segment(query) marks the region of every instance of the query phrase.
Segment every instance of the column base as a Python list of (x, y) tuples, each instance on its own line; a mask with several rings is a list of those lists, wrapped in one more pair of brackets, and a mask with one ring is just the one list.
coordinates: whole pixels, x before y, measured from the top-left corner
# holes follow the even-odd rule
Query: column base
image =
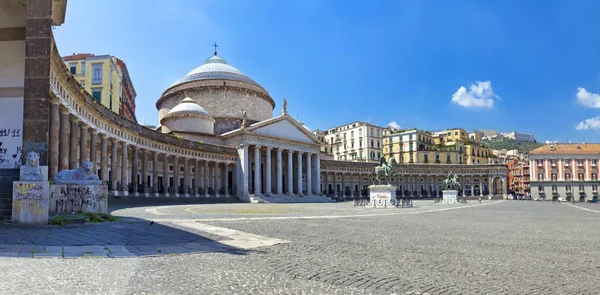
[(191, 196), (189, 194), (185, 194), (185, 197), (188, 198)]
[(205, 198), (209, 198), (209, 194), (205, 194), (204, 196)]
[(119, 191), (117, 190), (112, 190), (113, 197), (114, 196), (118, 196), (119, 195)]
[(128, 191), (123, 191), (120, 193), (124, 196), (128, 196), (129, 195)]
[(155, 193), (154, 196), (156, 197), (160, 197), (160, 194), (159, 193)]
[(201, 196), (199, 194), (195, 194), (194, 197), (199, 198)]
[(135, 194), (134, 192), (134, 197), (139, 197), (140, 195), (140, 194), (136, 192)]
[(175, 197), (179, 198), (177, 197), (179, 197), (181, 196), (177, 193), (176, 192)]

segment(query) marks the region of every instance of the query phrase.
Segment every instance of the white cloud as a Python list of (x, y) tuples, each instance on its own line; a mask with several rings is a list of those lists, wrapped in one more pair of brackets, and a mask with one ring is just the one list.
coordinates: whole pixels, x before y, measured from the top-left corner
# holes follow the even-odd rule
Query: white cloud
[(400, 125), (398, 125), (396, 121), (392, 121), (388, 123), (387, 126), (397, 130), (401, 129)]
[(592, 118), (591, 118), (581, 122), (574, 128), (577, 130), (586, 130), (590, 129), (599, 130), (600, 128), (600, 116)]
[(494, 104), (494, 100), (500, 98), (492, 91), (491, 81), (478, 81), (469, 86), (468, 92), (465, 87), (461, 86), (452, 96), (451, 101), (454, 103), (464, 107), (471, 108), (492, 108)]
[(579, 87), (576, 96), (578, 102), (583, 105), (587, 107), (596, 108), (600, 108), (600, 94), (588, 92), (585, 88), (581, 87)]

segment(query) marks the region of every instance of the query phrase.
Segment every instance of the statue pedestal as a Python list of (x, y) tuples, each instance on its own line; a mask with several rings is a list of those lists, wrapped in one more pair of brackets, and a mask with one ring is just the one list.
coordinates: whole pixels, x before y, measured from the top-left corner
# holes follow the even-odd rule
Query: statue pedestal
[(57, 185), (52, 185), (51, 189), (49, 213), (68, 214), (79, 211), (84, 212), (90, 212), (100, 214), (107, 214), (108, 186), (106, 185), (87, 185), (65, 184), (61, 184)]
[(370, 201), (367, 207), (382, 208), (391, 207), (395, 207), (395, 202), (396, 186), (390, 185), (370, 185), (369, 188)]
[(458, 195), (458, 191), (456, 190), (443, 190), (442, 193), (443, 193), (443, 197), (442, 204), (454, 204), (458, 203), (457, 200)]
[(12, 211), (12, 222), (16, 224), (37, 225), (48, 225), (49, 203), (49, 182), (20, 182), (13, 182)]

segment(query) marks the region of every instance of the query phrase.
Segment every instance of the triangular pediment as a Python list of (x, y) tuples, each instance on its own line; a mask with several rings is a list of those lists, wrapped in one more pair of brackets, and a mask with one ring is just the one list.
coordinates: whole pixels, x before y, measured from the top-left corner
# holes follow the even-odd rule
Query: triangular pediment
[(249, 127), (248, 130), (254, 133), (297, 141), (311, 143), (319, 143), (317, 138), (307, 129), (298, 123), (292, 118), (288, 116), (282, 116), (284, 117), (279, 117), (272, 120), (263, 121)]

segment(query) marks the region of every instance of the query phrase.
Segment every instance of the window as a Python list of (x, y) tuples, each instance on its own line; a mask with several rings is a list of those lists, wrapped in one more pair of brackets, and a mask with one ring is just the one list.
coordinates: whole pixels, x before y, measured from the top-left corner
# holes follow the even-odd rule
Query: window
[(412, 152), (409, 156), (409, 161), (412, 163), (414, 161)]
[(110, 93), (109, 100), (109, 108), (113, 109), (112, 108), (113, 102), (113, 98), (112, 93)]
[(592, 185), (592, 190), (593, 192), (597, 192), (598, 190), (598, 186), (596, 185)]
[(583, 160), (581, 159), (576, 160), (578, 161), (578, 166), (582, 166), (583, 164)]
[(565, 173), (565, 180), (570, 180), (571, 178), (571, 177), (570, 173)]
[(455, 131), (455, 136), (458, 136), (458, 131)]
[(555, 173), (551, 173), (551, 179), (554, 181), (558, 180), (557, 179), (557, 174)]
[(440, 160), (439, 155), (436, 154), (436, 161), (439, 162)]
[(584, 173), (578, 173), (578, 180), (584, 180)]
[(448, 164), (451, 160), (450, 161), (450, 156), (448, 153), (447, 158), (447, 159)]
[(591, 174), (592, 180), (596, 181), (597, 179), (597, 173), (593, 173)]
[(95, 100), (95, 101), (100, 103), (101, 101), (101, 93), (102, 93), (101, 89), (97, 88), (96, 89), (92, 89), (92, 95)]
[(566, 192), (571, 192), (571, 186), (570, 185), (566, 185)]
[(556, 166), (556, 160), (555, 159), (551, 159), (551, 164), (552, 166)]
[(424, 162), (428, 162), (428, 156), (426, 153), (424, 156)]
[(582, 192), (586, 189), (585, 188), (584, 185), (579, 185), (579, 191)]
[(538, 180), (543, 180), (543, 173), (538, 173)]
[(552, 192), (555, 193), (557, 192), (557, 185), (552, 185)]
[(81, 68), (81, 74), (84, 75), (86, 74), (86, 65), (85, 60), (83, 63), (82, 61)]
[(380, 158), (381, 156), (379, 152), (377, 154), (377, 158)]
[(564, 160), (565, 166), (569, 166), (570, 162), (570, 160), (568, 159), (566, 159)]
[(70, 71), (72, 75), (76, 75), (76, 63), (71, 63), (70, 66)]
[(537, 162), (537, 163), (539, 167), (543, 166), (543, 160), (542, 159), (538, 159)]
[(92, 84), (102, 84), (102, 64), (93, 64), (92, 67)]
[(371, 142), (371, 147), (374, 147), (374, 143), (372, 139)]
[(538, 187), (538, 191), (540, 192), (544, 192), (544, 190), (543, 186), (539, 185)]
[(595, 167), (596, 165), (596, 159), (592, 159), (591, 162), (591, 166)]
[(377, 141), (377, 148), (380, 148), (380, 143), (381, 142)]

